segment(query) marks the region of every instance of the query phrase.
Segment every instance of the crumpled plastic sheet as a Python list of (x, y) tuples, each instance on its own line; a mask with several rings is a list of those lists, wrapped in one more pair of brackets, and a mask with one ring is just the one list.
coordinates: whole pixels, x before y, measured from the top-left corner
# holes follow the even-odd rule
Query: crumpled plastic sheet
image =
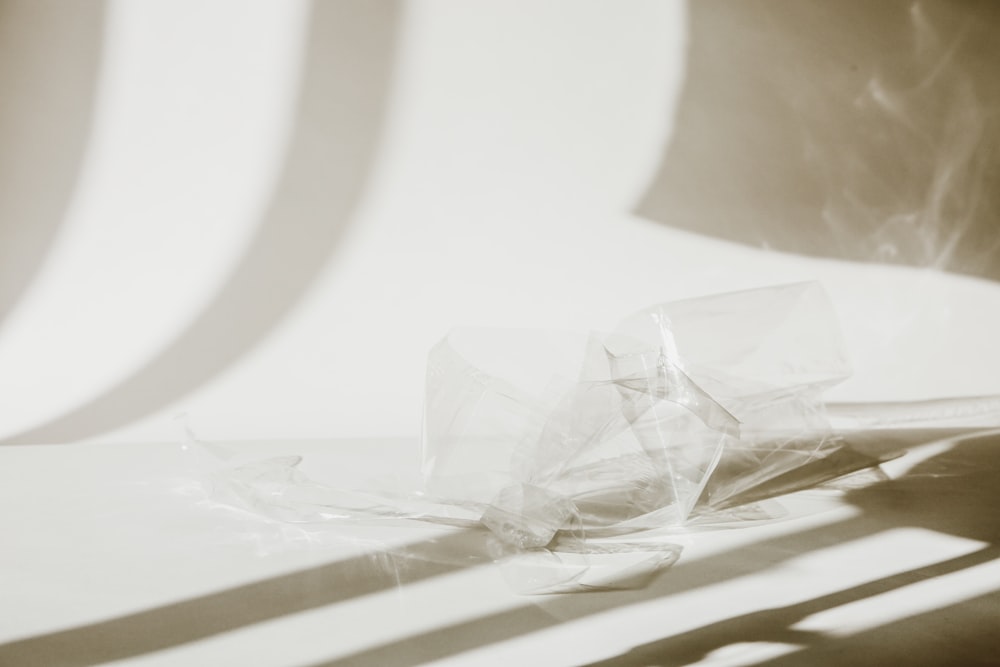
[(638, 586), (679, 557), (678, 533), (777, 518), (781, 513), (761, 500), (817, 485), (878, 465), (879, 457), (856, 448), (829, 427), (821, 393), (850, 374), (832, 304), (819, 284), (804, 282), (654, 305), (627, 317), (610, 334), (496, 329), (456, 329), (429, 352), (423, 436), (423, 489), (397, 492), (340, 489), (313, 482), (297, 470), (298, 457), (268, 460), (231, 470), (216, 478), (217, 488), (231, 501), (276, 519), (297, 522), (414, 519), (487, 530), (491, 551), (514, 590), (524, 593), (548, 593)]

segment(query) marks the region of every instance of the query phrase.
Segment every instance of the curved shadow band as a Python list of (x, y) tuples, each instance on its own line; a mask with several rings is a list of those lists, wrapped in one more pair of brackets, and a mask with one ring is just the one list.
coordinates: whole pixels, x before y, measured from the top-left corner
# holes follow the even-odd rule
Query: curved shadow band
[(928, 267), (1000, 279), (1000, 240), (995, 225), (1000, 205), (1000, 79), (994, 74), (1000, 51), (995, 35), (1000, 23), (1000, 4), (985, 2), (845, 2), (753, 0), (749, 2), (691, 3), (687, 78), (677, 110), (673, 134), (658, 169), (635, 211), (641, 216), (684, 230), (759, 247), (813, 256)]
[(3, 0), (0, 4), (0, 184), (0, 322), (13, 309), (41, 267), (60, 228), (69, 202), (73, 195), (88, 140), (101, 57), (105, 6), (104, 0), (85, 0), (69, 3), (46, 0)]
[(224, 286), (193, 324), (150, 362), (104, 394), (50, 422), (3, 439), (3, 444), (36, 444), (68, 442), (99, 434), (135, 421), (187, 394), (236, 362), (271, 332), (303, 295), (332, 256), (360, 198), (375, 157), (391, 81), (399, 3), (351, 0), (340, 2), (316, 2), (313, 6), (301, 91), (290, 148), (275, 195), (246, 252)]

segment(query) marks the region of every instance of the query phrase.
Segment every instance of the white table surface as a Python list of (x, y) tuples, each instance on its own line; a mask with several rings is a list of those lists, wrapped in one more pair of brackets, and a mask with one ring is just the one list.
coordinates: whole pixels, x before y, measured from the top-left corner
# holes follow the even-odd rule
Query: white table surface
[[(1000, 437), (987, 435), (948, 440), (926, 433), (909, 435), (910, 453), (885, 465), (893, 481), (843, 496), (823, 495), (822, 509), (797, 518), (744, 528), (683, 535), (681, 560), (640, 590), (533, 596), (515, 595), (484, 551), (481, 533), (406, 522), (346, 525), (282, 524), (211, 502), (198, 484), (207, 461), (174, 443), (0, 447), (0, 665), (410, 665), (891, 664), (974, 664), (1000, 661), (1000, 520)], [(247, 442), (237, 446), (243, 459), (301, 453), (305, 472), (325, 482), (355, 483), (378, 470), (401, 470), (416, 462), (417, 444), (406, 440)], [(819, 497), (813, 492), (781, 501), (792, 509)]]

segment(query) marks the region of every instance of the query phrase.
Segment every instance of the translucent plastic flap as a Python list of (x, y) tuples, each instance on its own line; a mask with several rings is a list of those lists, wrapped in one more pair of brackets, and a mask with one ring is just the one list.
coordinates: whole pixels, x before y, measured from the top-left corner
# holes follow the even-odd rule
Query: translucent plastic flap
[(817, 485), (879, 463), (879, 457), (854, 448), (851, 437), (829, 428), (821, 392), (849, 374), (833, 308), (820, 285), (805, 282), (654, 305), (628, 317), (611, 333), (477, 328), (455, 330), (432, 349), (428, 357), (420, 489), (349, 490), (317, 485), (294, 470), (297, 459), (268, 461), (228, 472), (222, 486), (255, 510), (285, 521), (416, 519), (481, 531), (512, 586), (520, 592), (539, 593), (639, 585), (645, 577), (675, 561), (681, 551), (671, 534), (714, 526), (730, 526), (775, 516), (758, 503), (777, 495)]
[(549, 540), (562, 528), (587, 531), (632, 530), (684, 523), (699, 501), (730, 497), (822, 454), (835, 444), (827, 437), (820, 392), (850, 374), (831, 304), (819, 284), (804, 282), (651, 306), (625, 319), (613, 333), (582, 334), (498, 329), (457, 329), (431, 351), (429, 356), (424, 439), (424, 470), (428, 491), (433, 495), (486, 504), (505, 519), (494, 523), (508, 529), (513, 542)]

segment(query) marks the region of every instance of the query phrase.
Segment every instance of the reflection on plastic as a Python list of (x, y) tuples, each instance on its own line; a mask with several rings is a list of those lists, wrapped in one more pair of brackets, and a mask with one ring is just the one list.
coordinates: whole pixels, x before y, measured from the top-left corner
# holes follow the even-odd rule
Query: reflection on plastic
[(819, 284), (804, 283), (708, 297), (650, 307), (624, 320), (614, 333), (580, 335), (529, 331), (457, 330), (430, 352), (424, 439), (425, 476), (430, 494), (489, 506), (487, 525), (505, 542), (524, 548), (548, 545), (557, 531), (573, 525), (592, 537), (684, 524), (700, 500), (708, 508), (838, 448), (824, 418), (820, 392), (849, 374), (832, 308)]
[(761, 501), (776, 494), (808, 488), (878, 464), (880, 459), (853, 448), (849, 438), (833, 433), (826, 419), (821, 392), (849, 374), (832, 307), (820, 285), (806, 282), (652, 306), (628, 317), (611, 334), (487, 329), (457, 329), (431, 350), (428, 365), (423, 445), (423, 489), (388, 493), (339, 489), (313, 482), (296, 470), (298, 457), (274, 459), (228, 471), (217, 481), (233, 502), (283, 521), (414, 519), (479, 529), (513, 588), (523, 594), (634, 587), (677, 559), (681, 548), (670, 540), (670, 534), (774, 518), (776, 513)]

